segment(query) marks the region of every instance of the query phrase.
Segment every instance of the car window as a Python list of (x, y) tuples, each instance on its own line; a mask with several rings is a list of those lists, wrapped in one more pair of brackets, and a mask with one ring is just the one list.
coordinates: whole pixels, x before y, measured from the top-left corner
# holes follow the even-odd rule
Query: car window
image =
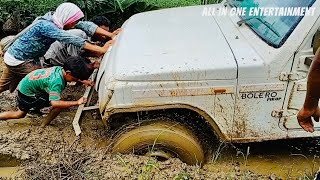
[(304, 16), (281, 16), (281, 11), (289, 15), (289, 11), (293, 12), (295, 10), (299, 7), (311, 7), (316, 0), (240, 0), (229, 0), (228, 3), (235, 7), (245, 7), (248, 9), (255, 7), (254, 9), (265, 8), (272, 8), (274, 16), (266, 16), (260, 14), (262, 13), (255, 14), (247, 10), (246, 15), (241, 17), (252, 30), (261, 38), (267, 43), (272, 46), (276, 48), (281, 47), (288, 38), (295, 28), (299, 23)]

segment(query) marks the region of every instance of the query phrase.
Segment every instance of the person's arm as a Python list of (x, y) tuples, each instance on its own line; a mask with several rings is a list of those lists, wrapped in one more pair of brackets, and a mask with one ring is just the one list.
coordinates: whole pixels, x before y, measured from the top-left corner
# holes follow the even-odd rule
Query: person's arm
[(90, 66), (94, 69), (99, 69), (100, 65), (100, 62), (98, 61), (96, 61), (90, 64)]
[(107, 44), (108, 42), (102, 47), (95, 45), (85, 41), (86, 40), (82, 38), (74, 35), (58, 28), (53, 25), (48, 25), (48, 27), (44, 28), (42, 28), (41, 32), (43, 35), (56, 40), (65, 44), (71, 44), (75, 46), (79, 47), (82, 49), (88, 50), (90, 51), (97, 52), (102, 54), (106, 52), (110, 46), (110, 44)]
[(86, 103), (87, 100), (83, 97), (76, 101), (70, 101), (52, 100), (51, 102), (51, 106), (52, 104), (53, 108), (42, 123), (41, 126), (42, 128), (48, 125), (52, 120), (58, 116), (62, 109), (71, 107), (72, 106), (78, 105)]
[(314, 132), (314, 127), (312, 120), (312, 116), (315, 121), (319, 122), (320, 112), (320, 110), (318, 106), (319, 102), (320, 94), (320, 48), (318, 48), (309, 72), (307, 84), (307, 91), (305, 101), (303, 107), (299, 112), (297, 117), (299, 123), (302, 128), (308, 132)]
[(42, 35), (52, 39), (54, 39), (62, 43), (66, 44), (70, 44), (74, 45), (78, 47), (83, 47), (85, 42), (86, 42), (85, 39), (82, 38), (72, 34), (67, 31), (60, 29), (59, 28), (52, 24), (46, 24), (45, 23), (46, 27), (42, 27), (40, 28), (40, 32)]
[(48, 88), (49, 88), (50, 93), (49, 94), (49, 100), (53, 108), (63, 109), (82, 104), (86, 102), (86, 99), (82, 97), (77, 101), (65, 101), (61, 100), (61, 93), (63, 89), (63, 85), (61, 83), (57, 82), (58, 83), (51, 83)]
[(95, 33), (96, 34), (103, 37), (104, 36), (110, 37), (111, 39), (116, 38), (114, 37), (120, 33), (122, 29), (120, 28), (111, 33), (99, 27), (98, 27)]
[(83, 30), (85, 32), (90, 36), (96, 35), (100, 36), (105, 37), (105, 36), (113, 39), (116, 35), (120, 33), (121, 29), (122, 28), (120, 28), (116, 30), (112, 33), (109, 32), (101, 28), (97, 25), (92, 22), (88, 21), (80, 21), (75, 27), (75, 28)]
[(95, 84), (95, 82), (90, 80), (80, 80), (79, 83), (80, 81), (83, 85), (88, 86), (94, 86)]
[(50, 82), (48, 87), (49, 91), (49, 100), (53, 108), (63, 109), (82, 104), (86, 102), (86, 99), (84, 98), (83, 97), (76, 101), (65, 101), (61, 100), (61, 95), (62, 91), (64, 88), (63, 82), (60, 82), (63, 80), (57, 79), (51, 83)]
[(99, 27), (99, 26), (92, 22), (88, 21), (81, 21), (77, 23), (75, 27), (77, 29), (79, 29), (85, 32), (87, 35), (92, 37), (95, 33), (96, 31)]
[(119, 28), (114, 31), (113, 32), (114, 35), (118, 35), (122, 30), (122, 28)]
[(95, 30), (95, 34), (99, 35), (100, 36), (106, 36), (112, 38), (116, 35), (114, 34), (109, 32), (99, 27), (98, 27), (96, 31)]
[(87, 99), (86, 101), (86, 98), (82, 97), (79, 100), (75, 101), (70, 101), (56, 100), (52, 100), (51, 103), (52, 107), (57, 108), (63, 109), (70, 108), (70, 107), (80, 105), (86, 103)]
[(115, 42), (113, 40), (109, 40), (111, 41), (106, 42), (104, 46), (102, 47), (88, 43), (89, 42), (85, 42), (85, 44), (83, 48), (83, 49), (87, 50), (101, 54), (105, 54), (103, 53), (107, 52), (108, 48)]
[(110, 37), (108, 38), (114, 39), (116, 35), (118, 35), (121, 31), (122, 29), (120, 28), (111, 33), (101, 28), (97, 25), (92, 22), (88, 21), (80, 21), (75, 27), (75, 28), (83, 30), (86, 34), (92, 37), (93, 35), (97, 35), (105, 38), (106, 37)]

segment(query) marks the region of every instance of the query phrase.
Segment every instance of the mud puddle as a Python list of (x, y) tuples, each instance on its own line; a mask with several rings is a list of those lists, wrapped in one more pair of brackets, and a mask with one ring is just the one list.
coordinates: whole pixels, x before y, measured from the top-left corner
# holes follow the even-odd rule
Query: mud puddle
[(259, 143), (239, 144), (230, 145), (220, 144), (219, 150), (215, 152), (211, 163), (206, 167), (210, 171), (215, 171), (219, 170), (227, 172), (230, 167), (229, 165), (235, 163), (239, 165), (239, 170), (252, 172), (256, 174), (278, 177), (282, 179), (310, 178), (312, 179), (320, 167), (319, 148), (320, 150), (319, 139), (301, 139), (285, 140), (271, 141)]
[(17, 167), (21, 164), (20, 160), (17, 159), (9, 155), (4, 155), (0, 154), (0, 177), (11, 178), (17, 175), (18, 171), (19, 171), (19, 167)]
[(75, 114), (74, 112), (66, 111), (61, 114), (51, 125), (45, 128), (41, 128), (39, 127), (44, 117), (29, 117), (16, 120), (0, 121), (0, 179), (3, 177), (16, 179), (22, 169), (27, 168), (29, 163), (47, 163), (56, 162), (60, 155), (71, 150), (75, 152), (89, 152), (93, 153), (96, 151), (104, 152), (109, 143), (101, 120), (88, 120), (84, 119), (82, 125), (82, 132), (81, 137), (76, 137), (71, 124)]

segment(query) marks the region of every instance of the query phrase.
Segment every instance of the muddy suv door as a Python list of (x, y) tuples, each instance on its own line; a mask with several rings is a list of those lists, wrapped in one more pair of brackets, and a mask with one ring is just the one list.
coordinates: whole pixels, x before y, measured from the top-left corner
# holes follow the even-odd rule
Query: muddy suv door
[[(287, 93), (286, 98), (287, 107), (283, 108), (288, 110), (284, 112), (280, 121), (280, 126), (282, 126), (288, 130), (288, 136), (294, 137), (301, 136), (293, 132), (298, 131), (304, 132), (302, 128), (299, 126), (296, 115), (297, 115), (298, 111), (302, 108), (306, 94), (307, 86), (307, 80), (308, 72), (314, 56), (313, 48), (311, 47), (309, 42), (309, 47), (307, 43), (304, 49), (303, 48), (296, 53), (294, 59), (292, 70), (287, 77), (288, 82), (289, 81)], [(313, 41), (312, 47), (316, 45), (315, 37), (320, 35), (320, 34), (314, 36)], [(315, 123), (315, 128), (320, 130), (320, 123)]]

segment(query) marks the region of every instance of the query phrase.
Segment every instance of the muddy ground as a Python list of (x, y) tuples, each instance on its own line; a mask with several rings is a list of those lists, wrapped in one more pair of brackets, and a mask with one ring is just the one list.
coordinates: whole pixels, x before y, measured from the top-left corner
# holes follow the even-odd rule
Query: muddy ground
[[(72, 119), (74, 115), (75, 108), (64, 112), (49, 126), (42, 129), (39, 126), (43, 117), (30, 117), (20, 120), (13, 120), (5, 122), (0, 122), (0, 154), (7, 155), (6, 163), (0, 163), (0, 166), (9, 166), (18, 164), (17, 159), (21, 162), (21, 170), (33, 168), (35, 172), (31, 172), (26, 179), (30, 179), (30, 174), (35, 176), (43, 173), (47, 173), (48, 178), (52, 175), (47, 172), (41, 172), (39, 170), (47, 166), (51, 167), (62, 162), (61, 158), (68, 161), (68, 155), (76, 156), (78, 159), (85, 158), (87, 161), (82, 164), (81, 172), (85, 178), (92, 179), (170, 179), (178, 178), (211, 179), (220, 179), (240, 177), (251, 177), (254, 179), (262, 177), (249, 172), (241, 172), (239, 163), (230, 164), (231, 166), (227, 173), (212, 171), (208, 171), (206, 167), (202, 169), (195, 166), (188, 166), (177, 159), (173, 159), (163, 162), (158, 162), (154, 159), (147, 157), (140, 157), (132, 155), (111, 155), (108, 153), (109, 135), (103, 126), (100, 119), (84, 119), (82, 127), (84, 132), (79, 140), (75, 135), (72, 126)], [(14, 96), (5, 92), (5, 96), (1, 96), (1, 104), (7, 103), (7, 105), (1, 107), (1, 111), (5, 110), (14, 109)], [(22, 178), (27, 176), (24, 173), (14, 178)], [(70, 89), (75, 87), (69, 87), (67, 91), (71, 91)], [(73, 97), (68, 97), (68, 99), (73, 99)], [(15, 158), (7, 158), (10, 156)]]
[[(83, 133), (79, 139), (75, 135), (72, 126), (72, 122), (76, 107), (65, 111), (46, 128), (39, 128), (43, 116), (30, 116), (20, 120), (0, 121), (0, 177), (19, 179), (54, 179), (66, 177), (72, 177), (76, 179), (298, 179), (312, 179), (319, 166), (318, 147), (318, 140), (304, 140), (282, 141), (241, 145), (232, 145), (217, 142), (212, 160), (202, 168), (198, 166), (189, 166), (177, 159), (172, 159), (160, 162), (152, 158), (132, 155), (113, 155), (109, 154), (110, 135), (96, 114), (86, 114), (82, 123)], [(5, 92), (0, 95), (0, 112), (15, 109), (15, 95)], [(83, 94), (85, 88), (69, 86), (64, 93), (65, 99), (76, 100)]]

